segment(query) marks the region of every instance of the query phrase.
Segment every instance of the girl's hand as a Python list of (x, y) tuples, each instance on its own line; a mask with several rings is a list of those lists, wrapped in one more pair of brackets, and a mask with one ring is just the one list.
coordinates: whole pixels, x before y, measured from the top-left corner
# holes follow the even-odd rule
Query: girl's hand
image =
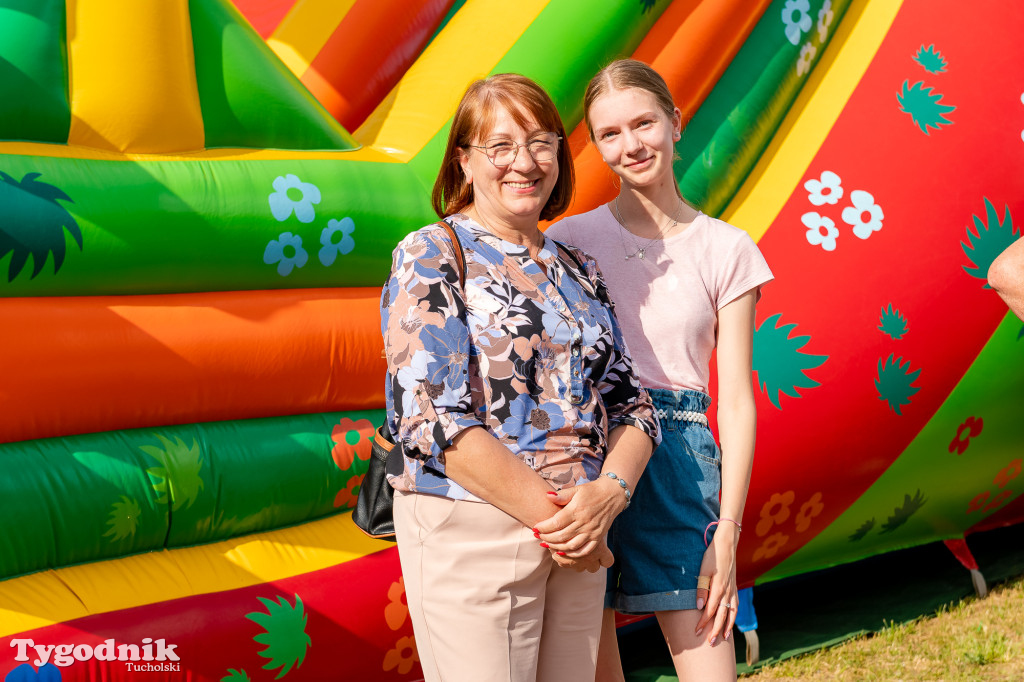
[(710, 645), (715, 645), (722, 635), (727, 641), (730, 637), (736, 618), (736, 610), (738, 606), (738, 590), (736, 582), (736, 546), (738, 539), (738, 532), (732, 524), (718, 526), (712, 542), (705, 552), (701, 564), (700, 576), (710, 576), (710, 589), (697, 589), (697, 607), (704, 610), (694, 632), (699, 636), (709, 624), (713, 625), (706, 634), (706, 639)]
[(587, 557), (604, 544), (607, 533), (615, 517), (625, 508), (626, 498), (620, 486), (610, 478), (603, 476), (591, 482), (548, 494), (552, 502), (563, 507), (554, 516), (537, 524), (534, 528), (536, 538), (553, 552), (565, 552), (568, 558), (579, 559)]

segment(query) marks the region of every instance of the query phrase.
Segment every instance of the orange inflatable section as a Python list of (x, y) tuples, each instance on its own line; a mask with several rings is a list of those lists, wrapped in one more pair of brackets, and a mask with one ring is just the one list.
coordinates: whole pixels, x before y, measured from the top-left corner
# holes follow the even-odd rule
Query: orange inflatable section
[[(675, 1), (664, 13), (634, 53), (633, 57), (650, 64), (664, 77), (682, 114), (684, 125), (703, 102), (772, 0), (719, 0), (713, 3), (697, 0)], [(585, 122), (581, 121), (570, 136), (569, 144), (573, 152), (577, 179), (576, 192), (570, 214), (583, 213), (609, 201), (618, 193), (617, 178), (603, 162), (594, 146), (590, 144)]]
[(379, 330), (379, 287), (364, 288), (225, 292), (179, 295), (30, 298), (0, 299), (0, 318), (5, 319), (5, 352), (0, 358), (0, 443), (130, 428), (380, 407), (384, 402), (382, 342)]

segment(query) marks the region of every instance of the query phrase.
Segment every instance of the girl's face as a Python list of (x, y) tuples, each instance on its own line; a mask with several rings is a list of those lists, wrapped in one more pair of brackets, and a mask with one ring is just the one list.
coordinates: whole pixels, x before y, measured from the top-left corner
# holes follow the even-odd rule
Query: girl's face
[(590, 107), (589, 113), (595, 144), (605, 163), (627, 184), (633, 187), (649, 187), (666, 181), (674, 184), (673, 167), (674, 144), (680, 138), (681, 111), (675, 108), (671, 117), (659, 106), (653, 94), (640, 88), (610, 89), (596, 99)]

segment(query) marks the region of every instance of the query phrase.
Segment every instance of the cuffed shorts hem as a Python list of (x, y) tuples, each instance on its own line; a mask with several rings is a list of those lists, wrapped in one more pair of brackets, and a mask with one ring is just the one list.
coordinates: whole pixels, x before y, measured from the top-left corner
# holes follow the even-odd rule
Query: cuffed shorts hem
[(629, 615), (644, 615), (662, 611), (691, 610), (696, 609), (696, 590), (678, 590), (674, 591), (643, 595), (624, 595), (620, 593), (615, 596), (614, 600), (606, 599), (606, 607), (609, 601), (613, 601), (612, 608), (621, 613)]

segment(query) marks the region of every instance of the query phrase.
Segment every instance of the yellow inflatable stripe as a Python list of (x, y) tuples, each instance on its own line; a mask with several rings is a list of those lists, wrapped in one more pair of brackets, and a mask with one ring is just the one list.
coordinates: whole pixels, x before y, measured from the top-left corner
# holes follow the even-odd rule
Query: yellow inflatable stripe
[(147, 154), (122, 153), (116, 151), (40, 143), (15, 142), (11, 143), (0, 143), (0, 155), (13, 155), (118, 161), (144, 161), (163, 162), (204, 160), (231, 161), (315, 159), (355, 161), (386, 163), (398, 163), (399, 159), (372, 148), (362, 148), (350, 151), (342, 150), (312, 151), (268, 149), (222, 148), (183, 153)]
[(387, 548), (391, 544), (369, 539), (356, 528), (347, 513), (281, 530), (255, 534), (198, 547), (162, 551), (47, 571), (0, 582), (0, 638), (6, 636), (90, 615), (151, 604), (178, 598), (225, 591), (288, 578), (350, 561)]
[(874, 57), (902, 4), (902, 0), (853, 0), (824, 54), (754, 169), (723, 213), (722, 219), (746, 230), (755, 241), (759, 240), (771, 225), (792, 193), (837, 120), (858, 83)]
[(301, 78), (317, 55), (339, 25), (356, 0), (300, 0), (292, 8), (273, 33), (267, 40), (268, 45), (296, 76)]
[(415, 156), (422, 148), (445, 124), (455, 110), (466, 85), (488, 74), (548, 4), (548, 0), (524, 0), (512, 3), (502, 0), (469, 0), (410, 68), (401, 80), (354, 134), (356, 140), (367, 146), (372, 145), (405, 161)]
[(140, 2), (136, 0), (67, 0), (67, 23), (71, 120), (68, 144), (144, 154), (202, 149), (205, 143), (203, 123), (195, 75), (190, 19), (187, 0), (161, 0), (157, 2)]

